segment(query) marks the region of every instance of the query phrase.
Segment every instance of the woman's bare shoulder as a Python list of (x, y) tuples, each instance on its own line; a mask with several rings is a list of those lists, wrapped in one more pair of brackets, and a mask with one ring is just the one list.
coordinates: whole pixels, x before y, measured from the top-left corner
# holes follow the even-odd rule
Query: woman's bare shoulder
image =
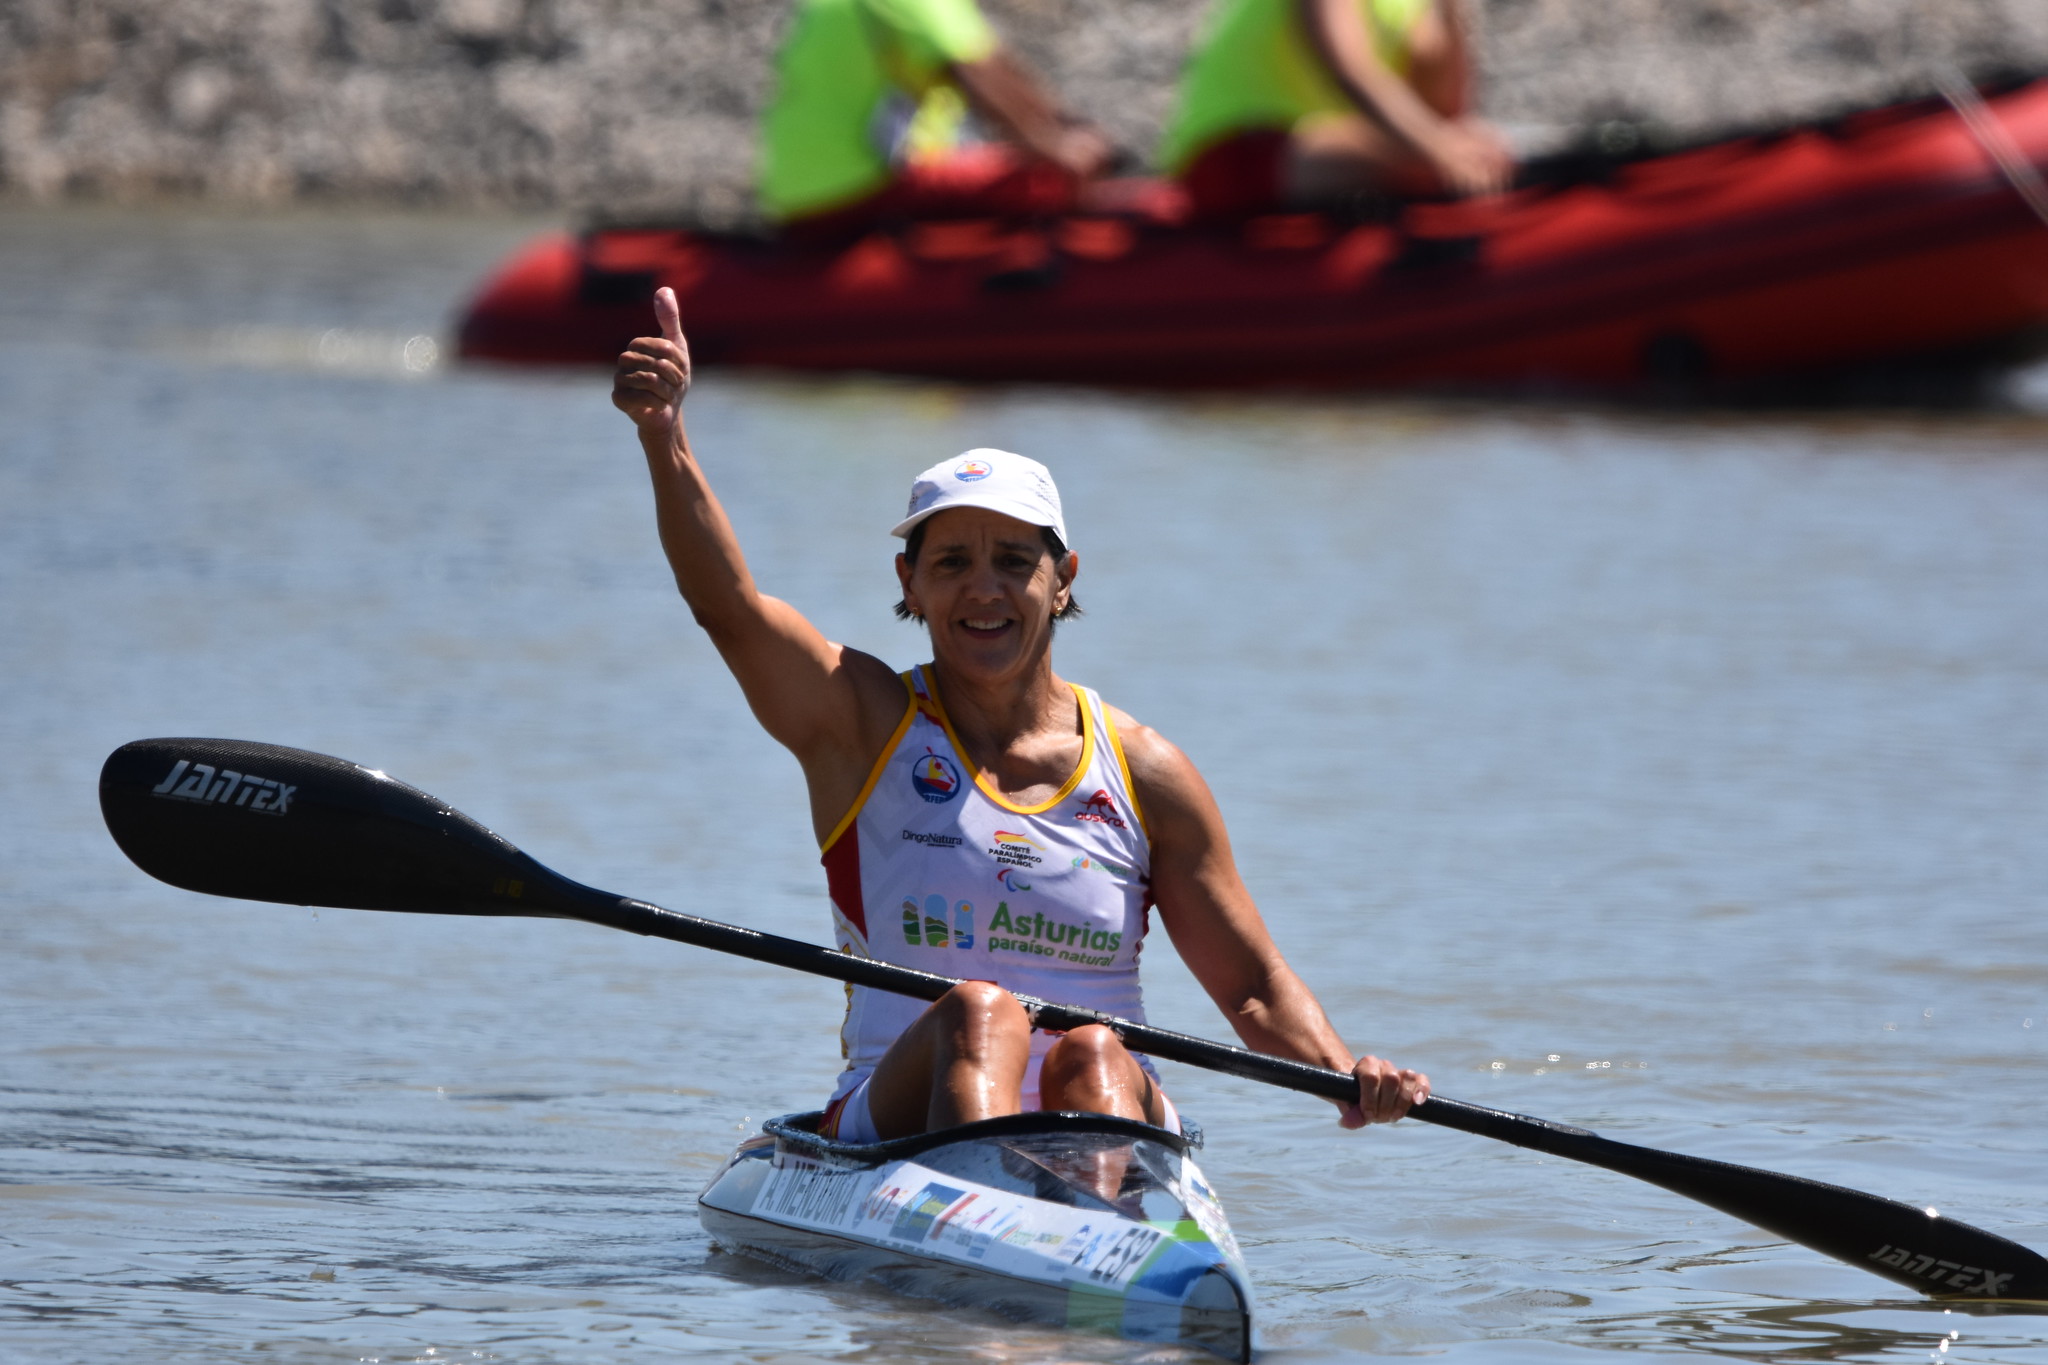
[(850, 646), (834, 645), (838, 653), (837, 666), (858, 701), (864, 740), (879, 732), (883, 738), (894, 731), (910, 704), (910, 694), (900, 672), (878, 657)]
[(1214, 807), (1214, 801), (1200, 773), (1185, 753), (1157, 730), (1136, 720), (1122, 709), (1105, 704), (1105, 711), (1117, 732), (1138, 801), (1150, 816), (1183, 815)]

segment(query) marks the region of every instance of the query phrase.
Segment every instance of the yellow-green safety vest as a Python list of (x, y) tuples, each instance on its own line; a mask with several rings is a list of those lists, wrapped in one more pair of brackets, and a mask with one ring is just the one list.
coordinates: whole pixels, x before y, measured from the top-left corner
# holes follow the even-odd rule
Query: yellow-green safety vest
[[(1180, 174), (1204, 149), (1233, 134), (1254, 129), (1290, 130), (1306, 116), (1355, 110), (1312, 46), (1300, 20), (1297, 0), (1223, 0), (1210, 16), (1183, 73), (1175, 107), (1160, 148), (1158, 163), (1169, 174)], [(1399, 76), (1407, 74), (1412, 34), (1435, 0), (1356, 0), (1380, 60)]]
[(777, 57), (778, 85), (762, 122), (757, 181), (762, 205), (773, 217), (788, 219), (854, 202), (888, 185), (899, 162), (935, 155), (957, 143), (967, 106), (949, 74), (951, 66), (983, 60), (995, 52), (998, 40), (974, 0), (803, 0)]

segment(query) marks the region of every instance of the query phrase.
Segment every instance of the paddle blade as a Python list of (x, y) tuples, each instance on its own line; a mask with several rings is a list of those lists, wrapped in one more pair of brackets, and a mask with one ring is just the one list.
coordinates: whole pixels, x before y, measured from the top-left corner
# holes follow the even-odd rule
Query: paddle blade
[(1791, 1241), (1936, 1297), (2048, 1300), (2048, 1259), (2010, 1239), (1877, 1195), (1809, 1179), (1620, 1142), (1583, 1129), (1435, 1096), (1412, 1116), (1632, 1176), (1692, 1199)]
[(1600, 1162), (1692, 1198), (1790, 1240), (1934, 1297), (2048, 1300), (2048, 1259), (2012, 1240), (1911, 1205), (1831, 1184), (1617, 1143), (1619, 1159)]
[(479, 824), (416, 788), (339, 758), (282, 746), (226, 739), (170, 738), (135, 741), (116, 750), (104, 764), (99, 787), (103, 815), (116, 844), (145, 872), (176, 887), (220, 896), (327, 907), (476, 915), (563, 915), (578, 889)]

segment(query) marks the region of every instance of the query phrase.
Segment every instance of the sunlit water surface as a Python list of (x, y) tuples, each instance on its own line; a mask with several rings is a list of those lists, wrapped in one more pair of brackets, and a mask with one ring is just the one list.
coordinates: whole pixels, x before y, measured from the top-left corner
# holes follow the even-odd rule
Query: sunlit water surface
[[(464, 288), (536, 223), (333, 217), (258, 220), (17, 212), (0, 216), (0, 1146), (0, 1356), (27, 1361), (1154, 1361), (1171, 1352), (1010, 1324), (756, 1267), (716, 1252), (696, 1224), (695, 1190), (762, 1116), (817, 1105), (836, 1071), (836, 986), (574, 923), (448, 920), (210, 901), (151, 882), (122, 860), (99, 824), (93, 779), (106, 752), (142, 735), (228, 735), (305, 746), (381, 767), (456, 804), (566, 874), (622, 893), (813, 940), (829, 931), (795, 766), (761, 733), (667, 584), (636, 451), (599, 375), (451, 369), (433, 351)], [(1891, 1194), (2048, 1248), (2048, 422), (2019, 410), (1948, 416), (1665, 416), (1544, 407), (1138, 397), (707, 375), (691, 404), (695, 434), (765, 582), (833, 634), (907, 666), (921, 640), (890, 618), (889, 526), (912, 471), (957, 448), (996, 443), (1046, 458), (1064, 485), (1089, 617), (1061, 634), (1060, 666), (1182, 744), (1220, 793), (1243, 867), (1279, 938), (1352, 1040), (1430, 1070), (1440, 1090), (1673, 1148)], [(1171, 1068), (1257, 1276), (1268, 1360), (1423, 1354), (1462, 1362), (1584, 1360), (1618, 1351), (1669, 1359), (2048, 1362), (2048, 1316), (1953, 1312), (1643, 1184), (1422, 1125), (1347, 1136), (1318, 1101)], [(1146, 964), (1155, 1020), (1212, 1036), (1225, 1028), (1161, 941)]]

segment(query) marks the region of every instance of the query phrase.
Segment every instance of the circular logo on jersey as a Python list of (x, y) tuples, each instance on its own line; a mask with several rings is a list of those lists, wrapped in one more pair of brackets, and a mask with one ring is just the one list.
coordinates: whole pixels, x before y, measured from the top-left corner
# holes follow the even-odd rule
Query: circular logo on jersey
[(941, 804), (950, 801), (959, 795), (962, 785), (960, 771), (951, 759), (928, 750), (926, 754), (916, 758), (911, 765), (911, 781), (914, 789), (921, 798), (930, 803)]
[(983, 461), (969, 459), (957, 464), (952, 472), (955, 478), (963, 482), (974, 482), (988, 477), (993, 471), (992, 466)]

